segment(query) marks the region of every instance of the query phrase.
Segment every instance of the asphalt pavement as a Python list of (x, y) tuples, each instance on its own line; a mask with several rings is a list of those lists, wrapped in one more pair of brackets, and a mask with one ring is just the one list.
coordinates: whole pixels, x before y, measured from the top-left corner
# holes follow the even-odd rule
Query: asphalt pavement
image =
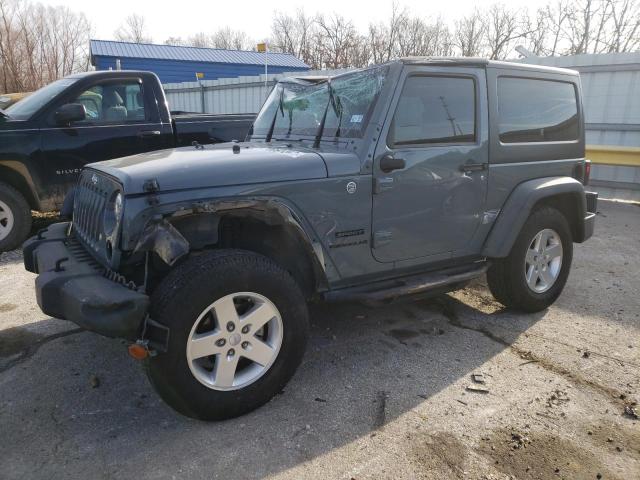
[(640, 478), (640, 421), (633, 417), (640, 395), (640, 205), (600, 202), (595, 236), (585, 244), (575, 246), (574, 264), (564, 295), (546, 312), (525, 315), (508, 311), (493, 300), (482, 280), (461, 291), (431, 299), (371, 309), (357, 304), (312, 306), (312, 338), (303, 363), (283, 392), (259, 410), (226, 422), (207, 423), (185, 418), (169, 409), (152, 390), (139, 363), (130, 358), (121, 342), (82, 331), (70, 323), (45, 316), (37, 307), (33, 287), (35, 276), (23, 270), (20, 251), (0, 255), (0, 479), (108, 479), (112, 478), (195, 479), (313, 478), (324, 479), (598, 479)]

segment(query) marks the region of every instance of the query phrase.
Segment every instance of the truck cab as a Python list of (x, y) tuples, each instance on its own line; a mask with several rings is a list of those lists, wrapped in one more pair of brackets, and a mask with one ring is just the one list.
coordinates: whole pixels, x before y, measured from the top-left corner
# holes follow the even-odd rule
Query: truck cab
[(569, 275), (574, 243), (582, 243), (593, 234), (597, 195), (586, 191), (590, 163), (584, 158), (584, 126), (579, 75), (573, 71), (478, 59), (450, 58), (407, 58), (329, 78), (287, 79), (276, 85), (255, 120), (245, 141), (179, 148), (91, 164), (82, 171), (73, 199), (72, 221), (54, 225), (24, 244), (25, 268), (39, 274), (35, 287), (42, 311), (104, 335), (125, 338), (136, 357), (147, 359), (149, 379), (165, 401), (185, 415), (210, 420), (234, 417), (262, 405), (283, 387), (301, 360), (308, 335), (308, 302), (358, 301), (375, 304), (406, 297), (435, 295), (462, 287), (470, 280), (486, 274), (491, 293), (507, 307), (534, 313), (549, 307), (560, 295)]
[(47, 212), (60, 209), (65, 195), (76, 183), (80, 172), (86, 164), (146, 152), (190, 144), (194, 141), (205, 144), (244, 138), (254, 115), (181, 115), (172, 117), (159, 79), (154, 73), (141, 71), (101, 71), (74, 74), (54, 82), (33, 93), (0, 113), (0, 252), (14, 248), (24, 241), (31, 226), (31, 210)]

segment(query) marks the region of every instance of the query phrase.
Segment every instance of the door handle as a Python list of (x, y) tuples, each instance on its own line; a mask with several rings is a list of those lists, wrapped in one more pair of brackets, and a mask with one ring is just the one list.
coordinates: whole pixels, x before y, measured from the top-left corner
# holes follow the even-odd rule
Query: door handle
[(138, 136), (144, 138), (153, 137), (161, 135), (161, 131), (157, 130), (149, 130), (147, 131), (142, 131), (138, 132)]
[(380, 169), (385, 173), (389, 173), (394, 170), (404, 169), (406, 165), (404, 159), (397, 158), (390, 154), (387, 154), (382, 157), (380, 161)]
[(459, 170), (463, 172), (468, 173), (475, 171), (482, 171), (487, 169), (488, 164), (486, 163), (472, 163), (472, 161), (470, 161), (466, 163), (459, 166)]

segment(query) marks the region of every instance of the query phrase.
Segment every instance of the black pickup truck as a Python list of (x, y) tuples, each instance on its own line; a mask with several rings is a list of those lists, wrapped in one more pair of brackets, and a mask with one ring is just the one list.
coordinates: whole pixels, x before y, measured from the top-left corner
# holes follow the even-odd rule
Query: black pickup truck
[(76, 183), (79, 172), (85, 164), (134, 154), (199, 143), (204, 144), (244, 139), (254, 118), (254, 114), (224, 115), (180, 114), (172, 116), (158, 77), (151, 72), (133, 71), (103, 71), (75, 74), (51, 83), (0, 113), (0, 251), (10, 250), (20, 245), (31, 229), (31, 210), (50, 211), (59, 209), (68, 190)]

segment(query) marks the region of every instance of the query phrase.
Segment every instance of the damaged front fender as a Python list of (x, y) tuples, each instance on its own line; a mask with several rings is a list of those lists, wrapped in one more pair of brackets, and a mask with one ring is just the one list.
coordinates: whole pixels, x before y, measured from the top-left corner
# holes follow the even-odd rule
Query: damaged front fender
[(188, 254), (190, 249), (189, 243), (179, 231), (165, 219), (153, 220), (147, 223), (134, 249), (134, 253), (145, 252), (155, 252), (167, 265), (172, 266), (180, 259)]

